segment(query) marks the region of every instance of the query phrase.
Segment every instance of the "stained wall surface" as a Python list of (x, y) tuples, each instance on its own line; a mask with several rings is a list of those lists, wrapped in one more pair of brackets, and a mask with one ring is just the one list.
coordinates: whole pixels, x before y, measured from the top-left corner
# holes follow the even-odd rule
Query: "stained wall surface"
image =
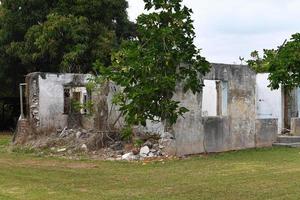
[(28, 98), (29, 106), (28, 106), (31, 123), (38, 128), (43, 129), (63, 128), (67, 126), (69, 118), (68, 114), (64, 113), (64, 87), (81, 87), (85, 85), (88, 81), (89, 75), (75, 74), (62, 74), (40, 73), (34, 73), (27, 76), (28, 88)]
[(228, 88), (226, 96), (222, 100), (226, 106), (221, 106), (227, 109), (222, 115), (215, 117), (210, 117), (202, 116), (201, 112), (202, 98), (202, 94), (185, 94), (179, 89), (175, 95), (175, 99), (180, 100), (183, 106), (185, 106), (191, 111), (185, 114), (184, 118), (180, 118), (174, 126), (173, 130), (176, 140), (177, 154), (180, 155), (200, 153), (207, 152), (217, 152), (256, 147), (255, 146), (255, 122), (256, 118), (255, 99), (256, 74), (248, 66), (218, 64), (213, 64), (212, 67), (211, 72), (204, 77), (205, 80), (219, 80), (225, 82)]

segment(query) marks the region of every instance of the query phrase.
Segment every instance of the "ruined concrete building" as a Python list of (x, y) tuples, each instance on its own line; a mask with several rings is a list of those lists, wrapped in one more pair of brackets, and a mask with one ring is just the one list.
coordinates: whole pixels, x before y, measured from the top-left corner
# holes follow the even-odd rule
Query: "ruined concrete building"
[[(190, 110), (184, 117), (179, 119), (172, 129), (175, 140), (169, 144), (171, 153), (178, 155), (183, 155), (207, 152), (218, 152), (249, 148), (271, 146), (283, 128), (290, 129), (291, 121), (296, 132), (299, 128), (298, 116), (300, 105), (296, 98), (300, 93), (297, 89), (293, 94), (293, 98), (287, 97), (281, 90), (271, 91), (268, 87), (267, 74), (255, 74), (248, 66), (219, 64), (212, 64), (211, 71), (204, 78), (205, 87), (202, 92), (195, 95), (190, 92), (184, 93), (179, 86), (174, 97)], [(90, 75), (76, 74), (31, 73), (26, 78), (26, 101), (24, 106), (26, 111), (23, 121), (18, 129), (21, 135), (26, 123), (38, 132), (56, 129), (62, 129), (69, 126), (81, 126), (87, 129), (108, 130), (122, 127), (122, 119), (118, 110), (112, 103), (113, 94), (119, 90), (115, 85), (100, 86), (96, 91), (89, 92), (86, 88)], [(162, 134), (164, 131), (162, 123), (154, 124), (149, 122), (144, 131)], [(74, 101), (84, 105), (89, 101), (94, 102), (92, 112), (89, 108), (79, 107), (74, 111)]]

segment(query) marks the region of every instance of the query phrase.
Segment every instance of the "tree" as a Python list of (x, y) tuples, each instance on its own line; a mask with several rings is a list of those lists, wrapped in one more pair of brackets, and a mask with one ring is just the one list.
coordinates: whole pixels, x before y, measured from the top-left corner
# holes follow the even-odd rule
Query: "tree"
[(92, 71), (92, 66), (97, 60), (107, 67), (111, 64), (110, 59), (112, 49), (118, 48), (119, 44), (122, 39), (126, 39), (134, 35), (134, 24), (129, 22), (126, 10), (128, 6), (126, 0), (29, 0), (2, 0), (0, 7), (0, 85), (5, 88), (5, 93), (16, 92), (18, 83), (24, 80), (24, 75), (33, 71), (62, 72), (81, 72), (83, 73)]
[(170, 125), (174, 124), (178, 117), (189, 111), (184, 107), (180, 106), (180, 102), (176, 101), (172, 99), (178, 85), (181, 84), (185, 91), (190, 90), (195, 93), (200, 92), (203, 84), (201, 78), (209, 69), (209, 64), (204, 57), (200, 56), (200, 50), (196, 48), (193, 42), (195, 35), (193, 24), (191, 17), (192, 10), (182, 5), (182, 0), (144, 0), (145, 4), (145, 9), (149, 12), (154, 9), (154, 12), (140, 15), (137, 20), (137, 37), (123, 42), (120, 50), (114, 53), (112, 57), (112, 66), (108, 68), (104, 67), (100, 64), (96, 65), (100, 70), (100, 78), (103, 80), (109, 80), (123, 87), (122, 93), (117, 94), (115, 99), (121, 110), (124, 116), (128, 126), (135, 125), (146, 125), (146, 120), (157, 121), (163, 121)]
[(285, 89), (290, 90), (296, 87), (300, 87), (300, 33), (298, 33), (293, 35), (289, 41), (286, 40), (281, 46), (276, 49), (264, 49), (264, 54), (262, 58), (259, 56), (259, 52), (255, 51), (251, 53), (252, 59), (248, 61), (248, 64), (259, 71), (270, 72), (269, 79), (271, 81), (270, 86), (273, 89), (278, 89), (282, 85)]

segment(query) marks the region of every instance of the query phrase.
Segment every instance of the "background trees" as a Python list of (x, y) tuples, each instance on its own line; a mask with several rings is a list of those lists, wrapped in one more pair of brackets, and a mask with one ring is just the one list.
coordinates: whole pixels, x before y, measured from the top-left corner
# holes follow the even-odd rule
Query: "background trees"
[(92, 70), (93, 63), (97, 61), (106, 66), (110, 65), (110, 58), (112, 49), (117, 48), (121, 40), (134, 36), (134, 24), (128, 21), (126, 9), (128, 5), (125, 0), (33, 0), (2, 0), (0, 7), (0, 82), (1, 88), (0, 95), (16, 96), (18, 83), (24, 80), (24, 75), (32, 71), (65, 72), (88, 72)]
[(269, 49), (271, 50), (265, 49), (264, 52), (263, 57), (260, 57), (257, 51), (254, 51), (251, 55), (252, 59), (248, 61), (248, 64), (258, 71), (269, 72), (270, 74), (269, 78), (271, 83), (270, 84), (271, 89), (278, 89), (281, 84), (285, 89), (290, 90), (296, 87), (300, 87), (300, 33), (297, 33), (293, 35), (289, 41), (285, 41), (284, 44), (276, 49)]

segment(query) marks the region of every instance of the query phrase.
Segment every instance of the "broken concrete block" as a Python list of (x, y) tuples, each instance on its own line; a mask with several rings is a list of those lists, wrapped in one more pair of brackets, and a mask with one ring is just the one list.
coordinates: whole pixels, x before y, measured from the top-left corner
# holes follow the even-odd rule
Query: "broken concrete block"
[(129, 153), (124, 154), (121, 158), (122, 158), (122, 160), (132, 161), (133, 160), (138, 160), (138, 156), (135, 155), (131, 152)]
[(142, 157), (145, 157), (149, 154), (150, 150), (148, 146), (145, 146), (141, 148), (140, 151), (139, 155)]

